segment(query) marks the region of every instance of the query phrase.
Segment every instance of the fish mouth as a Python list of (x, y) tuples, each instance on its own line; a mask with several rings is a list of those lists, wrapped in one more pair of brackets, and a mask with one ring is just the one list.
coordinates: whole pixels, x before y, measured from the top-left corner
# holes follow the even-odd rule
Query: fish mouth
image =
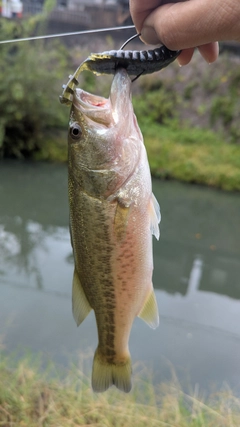
[(125, 69), (118, 69), (115, 74), (111, 86), (110, 95), (108, 99), (100, 96), (89, 93), (79, 88), (76, 88), (73, 99), (73, 105), (86, 120), (89, 125), (91, 121), (97, 124), (103, 125), (106, 127), (110, 127), (116, 124), (129, 114), (131, 106), (131, 81)]
[(110, 125), (111, 121), (110, 108), (110, 104), (109, 99), (89, 93), (79, 88), (78, 87), (75, 91), (73, 102), (73, 106), (78, 110), (81, 115), (83, 115), (87, 122), (91, 121), (96, 123), (105, 125), (106, 126)]
[(97, 109), (101, 108), (106, 108), (106, 104), (108, 103), (108, 99), (107, 99), (103, 97), (94, 95), (84, 91), (85, 90), (80, 89), (76, 89), (76, 96), (77, 100), (83, 109), (89, 110), (97, 108)]

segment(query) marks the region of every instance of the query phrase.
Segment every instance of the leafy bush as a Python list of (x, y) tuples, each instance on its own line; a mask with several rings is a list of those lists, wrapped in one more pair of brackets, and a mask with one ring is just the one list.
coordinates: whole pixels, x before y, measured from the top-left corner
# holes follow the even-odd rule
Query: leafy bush
[[(58, 42), (51, 42), (51, 48), (41, 41), (23, 42), (15, 44), (0, 45), (0, 66), (1, 70), (0, 91), (0, 157), (29, 157), (41, 148), (41, 142), (47, 129), (66, 127), (68, 114), (58, 101), (63, 80), (67, 74), (68, 62), (68, 55), (65, 47)], [(35, 17), (27, 20), (22, 23), (3, 19), (0, 22), (1, 39), (10, 39), (26, 37), (33, 34), (41, 18)]]
[(144, 121), (150, 123), (167, 124), (171, 120), (176, 119), (177, 115), (176, 104), (178, 100), (176, 92), (167, 90), (167, 87), (160, 87), (159, 89), (155, 89), (151, 91), (145, 92), (133, 98), (134, 112), (135, 110), (136, 115), (140, 122)]

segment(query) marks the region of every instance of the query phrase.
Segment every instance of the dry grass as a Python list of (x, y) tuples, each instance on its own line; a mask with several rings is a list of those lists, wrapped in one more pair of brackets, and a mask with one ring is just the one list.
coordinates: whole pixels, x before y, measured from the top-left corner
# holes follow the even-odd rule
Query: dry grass
[(75, 427), (79, 426), (110, 427), (142, 426), (155, 427), (159, 426), (172, 427), (183, 427), (187, 426), (196, 427), (240, 427), (240, 399), (232, 394), (231, 390), (227, 389), (209, 397), (207, 401), (200, 397), (197, 388), (191, 396), (183, 392), (176, 378), (170, 383), (153, 387), (150, 377), (143, 368), (134, 379), (134, 387), (132, 392), (126, 395), (113, 388), (103, 394), (93, 394), (89, 382), (89, 378), (85, 376), (80, 368), (74, 368), (62, 379), (47, 379), (48, 372), (41, 371), (27, 357), (25, 359), (17, 363), (14, 369), (9, 369), (6, 360), (2, 360), (0, 367), (0, 426), (9, 427)]

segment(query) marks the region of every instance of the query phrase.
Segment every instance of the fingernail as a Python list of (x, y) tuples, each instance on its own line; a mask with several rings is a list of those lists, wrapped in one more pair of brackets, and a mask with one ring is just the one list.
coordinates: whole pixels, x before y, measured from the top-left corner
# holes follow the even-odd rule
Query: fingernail
[(145, 43), (149, 44), (153, 44), (154, 45), (159, 44), (160, 40), (155, 31), (153, 28), (154, 27), (144, 26), (141, 31), (141, 37)]

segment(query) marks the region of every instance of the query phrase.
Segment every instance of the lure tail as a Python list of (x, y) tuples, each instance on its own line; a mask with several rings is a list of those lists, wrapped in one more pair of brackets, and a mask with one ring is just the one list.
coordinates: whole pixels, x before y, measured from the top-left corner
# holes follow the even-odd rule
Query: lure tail
[(59, 98), (61, 103), (63, 104), (70, 105), (72, 104), (73, 96), (75, 89), (78, 84), (78, 80), (77, 79), (79, 72), (80, 67), (79, 67), (74, 74), (69, 76), (69, 80), (67, 84), (65, 85), (63, 85), (63, 92), (61, 96)]
[(94, 357), (92, 375), (92, 385), (93, 391), (98, 392), (103, 392), (107, 390), (110, 386), (114, 385), (120, 390), (127, 393), (130, 391), (132, 386), (131, 381), (131, 375), (132, 371), (131, 364), (131, 358), (128, 354), (125, 359), (120, 363), (109, 363), (106, 359), (101, 353), (99, 348), (97, 348)]

